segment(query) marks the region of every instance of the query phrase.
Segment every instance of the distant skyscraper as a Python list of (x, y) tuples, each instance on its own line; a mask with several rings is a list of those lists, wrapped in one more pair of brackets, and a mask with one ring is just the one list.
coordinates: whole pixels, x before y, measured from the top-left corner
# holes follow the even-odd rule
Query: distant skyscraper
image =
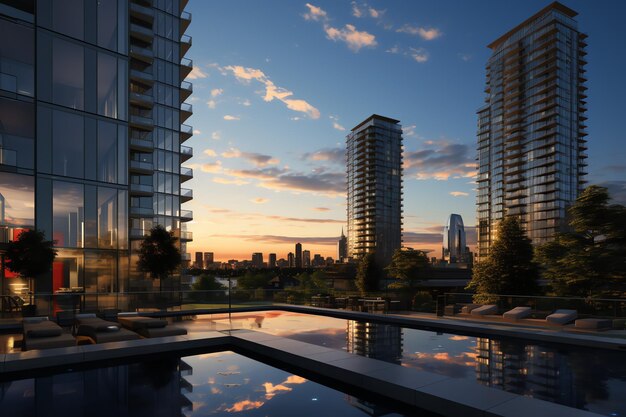
[(302, 250), (302, 246), (300, 243), (296, 243), (295, 248), (295, 267), (298, 268), (302, 268), (303, 266)]
[(338, 242), (338, 259), (340, 263), (342, 260), (348, 256), (347, 247), (347, 240), (342, 227), (342, 231), (341, 236)]
[(478, 110), (478, 158), (479, 162), (477, 204), (478, 253), (481, 259), (485, 256), (496, 235), (498, 222), (506, 215), (518, 216), (534, 245), (548, 241), (559, 231), (564, 219), (566, 207), (576, 199), (584, 184), (586, 161), (586, 125), (585, 48), (587, 35), (580, 33), (574, 18), (578, 13), (555, 1), (490, 44), (492, 55), (487, 62), (486, 104)]
[(263, 258), (263, 254), (261, 253), (253, 253), (252, 256), (252, 265), (257, 268), (263, 268), (264, 264)]
[(383, 266), (389, 264), (394, 251), (401, 247), (402, 237), (402, 129), (398, 120), (376, 115), (372, 115), (352, 129), (347, 137), (347, 199), (348, 239), (348, 257), (359, 258), (367, 253), (375, 251), (377, 260)]
[(203, 261), (203, 253), (201, 252), (195, 252), (195, 260), (194, 265), (195, 267), (200, 269), (204, 268)]
[(288, 265), (290, 268), (294, 268), (296, 266), (295, 261), (294, 253), (290, 252), (288, 254)]
[(204, 262), (205, 268), (209, 268), (214, 262), (214, 253), (212, 252), (204, 252)]
[(451, 263), (466, 262), (468, 261), (467, 257), (469, 253), (466, 243), (466, 234), (464, 228), (462, 217), (457, 214), (451, 214), (443, 231), (443, 237), (442, 258)]
[(304, 250), (303, 253), (303, 266), (306, 267), (310, 267), (311, 265), (311, 252), (308, 250)]
[(276, 255), (275, 253), (270, 253), (268, 257), (268, 267), (270, 268), (274, 268), (277, 266), (277, 262)]

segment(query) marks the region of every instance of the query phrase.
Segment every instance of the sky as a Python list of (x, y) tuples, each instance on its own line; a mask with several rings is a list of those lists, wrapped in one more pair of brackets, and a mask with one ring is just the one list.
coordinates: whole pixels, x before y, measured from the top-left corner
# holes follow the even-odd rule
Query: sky
[[(550, 3), (538, 0), (426, 1), (242, 1), (238, 0), (218, 1), (191, 0), (186, 8), (194, 16), (187, 32), (194, 40), (188, 55), (195, 67), (188, 79), (194, 84), (194, 95), (188, 100), (195, 112), (185, 123), (193, 126), (194, 136), (184, 144), (194, 148), (194, 157), (183, 165), (194, 168), (194, 178), (181, 186), (193, 189), (194, 199), (182, 207), (194, 211), (194, 220), (187, 224), (195, 239), (187, 245), (188, 252), (214, 252), (216, 260), (250, 259), (253, 252), (274, 253), (284, 259), (298, 241), (313, 254), (337, 258), (337, 240), (346, 224), (345, 137), (349, 130), (373, 113), (401, 120), (404, 133), (404, 246), (433, 251), (432, 256), (440, 256), (443, 226), (451, 212), (462, 215), (470, 243), (475, 241), (476, 110), (484, 103), (485, 64), (490, 54), (487, 45)], [(566, 0), (562, 3), (578, 12), (579, 30), (588, 34), (588, 182), (608, 186), (618, 202), (626, 203), (626, 150), (621, 122), (626, 114), (623, 99), (626, 95), (623, 71), (626, 66), (626, 35), (622, 20), (626, 13), (626, 2), (618, 0)]]

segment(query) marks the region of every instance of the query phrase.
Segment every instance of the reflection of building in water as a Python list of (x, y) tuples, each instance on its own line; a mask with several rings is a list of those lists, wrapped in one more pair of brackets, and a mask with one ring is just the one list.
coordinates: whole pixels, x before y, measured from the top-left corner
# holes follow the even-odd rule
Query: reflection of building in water
[(78, 415), (103, 416), (180, 416), (186, 410), (191, 410), (192, 404), (183, 394), (190, 392), (191, 386), (181, 376), (190, 372), (192, 367), (177, 358), (165, 359), (154, 362), (149, 362), (73, 372), (8, 382), (0, 384), (0, 408), (3, 416), (41, 415), (68, 416)]
[(479, 382), (488, 386), (498, 388), (514, 393), (571, 406), (577, 405), (573, 373), (568, 365), (565, 357), (555, 350), (535, 345), (528, 345), (485, 338), (477, 338), (476, 376)]
[(402, 329), (397, 326), (385, 324), (363, 322), (351, 320), (347, 320), (347, 352), (352, 353), (397, 364), (399, 364), (402, 354)]
[(398, 415), (377, 404), (371, 403), (367, 401), (354, 397), (350, 395), (346, 395), (345, 398), (346, 402), (352, 406), (362, 411), (367, 415), (374, 417), (382, 417), (388, 415)]

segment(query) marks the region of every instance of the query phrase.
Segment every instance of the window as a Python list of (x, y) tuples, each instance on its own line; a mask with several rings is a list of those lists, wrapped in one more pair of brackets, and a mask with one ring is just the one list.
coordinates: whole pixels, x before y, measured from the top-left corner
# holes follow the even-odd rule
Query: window
[(97, 89), (98, 99), (98, 113), (101, 115), (113, 118), (117, 117), (117, 62), (116, 58), (110, 55), (99, 52), (98, 57)]
[(97, 180), (104, 182), (115, 183), (117, 180), (117, 145), (117, 125), (113, 123), (102, 121), (98, 121), (97, 156)]
[(84, 174), (84, 125), (83, 118), (80, 116), (60, 111), (53, 111), (53, 126), (52, 131), (53, 174), (78, 178), (82, 178)]
[(30, 176), (4, 172), (0, 172), (0, 228), (11, 226), (32, 226), (35, 224), (34, 219), (34, 177)]
[[(34, 31), (30, 28), (1, 19), (0, 20), (0, 89), (7, 90), (19, 94), (30, 96), (34, 96)], [(14, 41), (19, 38), (19, 42)]]
[(99, 46), (112, 50), (116, 50), (117, 44), (117, 1), (113, 0), (105, 1), (101, 0), (97, 2), (97, 42)]
[(0, 98), (0, 165), (16, 166), (21, 168), (34, 169), (34, 108), (32, 104), (14, 100)]
[(55, 37), (53, 43), (53, 61), (52, 65), (53, 91), (53, 103), (81, 110), (84, 110), (84, 52), (82, 47)]
[(55, 246), (64, 247), (83, 247), (84, 205), (84, 192), (82, 184), (78, 184), (58, 181), (53, 181), (53, 240), (55, 240)]
[(98, 209), (97, 213), (98, 217), (98, 248), (113, 249), (117, 248), (117, 190), (103, 187), (98, 187)]
[(53, 6), (52, 17), (53, 21), (52, 25), (54, 30), (61, 33), (79, 39), (84, 39), (84, 0), (53, 0)]

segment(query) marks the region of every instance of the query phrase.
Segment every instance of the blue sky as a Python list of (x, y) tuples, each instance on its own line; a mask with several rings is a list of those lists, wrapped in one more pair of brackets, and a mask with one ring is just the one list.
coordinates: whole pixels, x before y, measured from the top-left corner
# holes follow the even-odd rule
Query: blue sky
[[(188, 32), (194, 43), (187, 56), (193, 59), (194, 115), (187, 121), (197, 132), (186, 144), (194, 147), (194, 158), (184, 164), (194, 168), (195, 179), (183, 185), (194, 189), (194, 200), (186, 205), (194, 211), (195, 221), (188, 226), (195, 234), (188, 251), (213, 251), (217, 259), (249, 259), (252, 252), (275, 253), (284, 258), (298, 240), (313, 253), (336, 257), (336, 239), (345, 223), (344, 158), (345, 134), (373, 112), (400, 120), (404, 128), (405, 164), (405, 245), (439, 252), (442, 227), (450, 213), (460, 213), (467, 227), (475, 224), (474, 158), (475, 154), (476, 109), (482, 105), (486, 62), (491, 51), (485, 46), (550, 3), (545, 1), (310, 1), (190, 1), (186, 9), (194, 15)], [(608, 184), (621, 200), (625, 200), (626, 154), (619, 121), (624, 117), (626, 46), (622, 19), (626, 14), (626, 1), (564, 1), (565, 5), (579, 12), (579, 29), (588, 34), (589, 182)]]

